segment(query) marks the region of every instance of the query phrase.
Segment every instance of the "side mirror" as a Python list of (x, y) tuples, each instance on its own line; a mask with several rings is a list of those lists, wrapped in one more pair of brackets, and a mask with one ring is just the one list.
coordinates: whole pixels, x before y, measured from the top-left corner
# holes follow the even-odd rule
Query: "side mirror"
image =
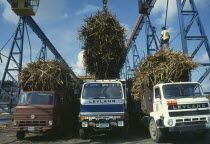
[(126, 92), (128, 93), (128, 88), (126, 88)]
[(210, 100), (210, 95), (205, 96), (208, 97), (206, 98)]
[(154, 98), (158, 98), (161, 99), (161, 97), (162, 96), (158, 95)]
[(79, 95), (79, 89), (74, 89), (74, 93), (75, 95)]
[(153, 102), (153, 97), (151, 96), (149, 96), (149, 102)]
[(64, 104), (64, 98), (62, 96), (60, 99), (61, 104)]

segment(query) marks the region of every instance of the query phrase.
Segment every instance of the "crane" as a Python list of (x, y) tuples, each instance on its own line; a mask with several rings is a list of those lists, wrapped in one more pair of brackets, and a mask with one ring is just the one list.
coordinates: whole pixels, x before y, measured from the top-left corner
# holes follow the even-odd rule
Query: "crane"
[[(42, 46), (38, 59), (45, 59), (47, 58), (46, 54), (47, 52), (47, 48), (55, 57), (55, 59), (60, 61), (64, 63), (70, 70), (71, 77), (77, 82), (80, 83), (81, 81), (75, 74), (65, 61), (57, 50), (37, 24), (33, 19), (34, 18), (30, 17), (35, 15), (39, 5), (39, 0), (8, 0), (8, 1), (11, 5), (12, 10), (20, 17), (13, 39), (9, 54), (3, 75), (2, 79), (2, 83), (0, 84), (0, 88), (1, 92), (3, 92), (5, 96), (0, 101), (0, 102), (4, 100), (9, 98), (11, 104), (15, 105), (16, 103), (17, 96), (19, 95), (20, 91), (19, 85), (18, 82), (18, 78), (15, 77), (18, 76), (22, 69), (23, 52), (24, 48), (24, 37), (26, 33), (28, 37), (28, 27), (30, 27), (35, 34), (39, 37), (42, 42)], [(12, 80), (14, 86), (15, 92), (10, 90), (7, 88), (5, 83), (6, 81), (6, 77), (7, 77)], [(0, 104), (0, 108), (9, 113), (12, 114), (11, 112), (7, 110)]]
[[(126, 79), (132, 78), (134, 75), (132, 72), (136, 69), (140, 61), (140, 56), (137, 47), (136, 42), (135, 42), (144, 25), (146, 25), (147, 45), (147, 55), (151, 55), (154, 52), (159, 49), (158, 46), (158, 40), (156, 35), (156, 31), (152, 24), (149, 16), (157, 0), (138, 0), (139, 4), (139, 14), (135, 24), (131, 33), (130, 37), (127, 41), (126, 47), (130, 50), (132, 49), (132, 57), (133, 55), (132, 63), (132, 67), (129, 60), (129, 58), (127, 58), (125, 63), (124, 65), (124, 69), (122, 69), (121, 75)], [(155, 47), (153, 49), (152, 45), (153, 41), (155, 43)]]
[(36, 13), (38, 9), (40, 0), (7, 0), (10, 4), (12, 9), (14, 12), (15, 13), (19, 16), (35, 16)]
[[(182, 49), (183, 53), (188, 55), (192, 60), (196, 61), (195, 56), (199, 55), (198, 54), (198, 51), (201, 51), (201, 49), (207, 53), (209, 63), (200, 63), (201, 67), (205, 67), (206, 69), (203, 74), (202, 74), (198, 80), (198, 82), (202, 83), (210, 73), (210, 47), (207, 36), (205, 31), (195, 3), (194, 0), (176, 0), (178, 13), (179, 24), (180, 28), (180, 32), (171, 42), (180, 34), (181, 34), (181, 41)], [(131, 34), (130, 37), (127, 42), (127, 46), (130, 51), (131, 49), (133, 64), (129, 63), (129, 59), (128, 57), (124, 65), (124, 69), (122, 71), (122, 77), (126, 78), (127, 79), (134, 75), (131, 70), (132, 68), (132, 70), (136, 69), (140, 61), (140, 56), (137, 47), (136, 42), (135, 42), (139, 35), (144, 25), (146, 25), (146, 51), (147, 55), (150, 55), (154, 53), (159, 49), (158, 45), (159, 41), (158, 37), (157, 37), (155, 28), (152, 24), (152, 21), (149, 16), (152, 9), (155, 6), (156, 0), (138, 0), (139, 4), (139, 14), (136, 22), (134, 26)], [(200, 31), (195, 35), (190, 35), (189, 31), (191, 30), (194, 23), (197, 24), (196, 27)], [(166, 27), (167, 18), (167, 14), (168, 10), (169, 0), (167, 0), (166, 11), (165, 25)], [(189, 48), (188, 44), (194, 42), (195, 42), (195, 48)], [(189, 16), (191, 17), (190, 21), (186, 24), (186, 20)], [(199, 43), (198, 44), (194, 41), (199, 41)], [(152, 46), (153, 43), (153, 48)]]

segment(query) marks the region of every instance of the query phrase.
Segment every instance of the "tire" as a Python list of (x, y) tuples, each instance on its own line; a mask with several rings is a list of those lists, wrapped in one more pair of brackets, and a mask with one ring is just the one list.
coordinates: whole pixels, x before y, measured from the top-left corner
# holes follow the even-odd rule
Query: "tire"
[(23, 131), (17, 131), (16, 136), (17, 139), (20, 140), (24, 139), (25, 135), (25, 132)]
[(85, 140), (86, 138), (86, 134), (84, 129), (82, 128), (80, 128), (79, 131), (79, 135), (82, 140)]
[(158, 129), (155, 121), (153, 118), (150, 120), (149, 126), (149, 130), (150, 134), (152, 140), (158, 143), (161, 142), (162, 142), (163, 138), (163, 132), (159, 127)]
[(129, 127), (127, 123), (122, 129), (121, 127), (121, 134), (122, 138), (127, 138), (128, 136), (128, 131)]
[(62, 120), (61, 122), (61, 118), (59, 118), (57, 122), (58, 122), (57, 125), (57, 131), (56, 132), (58, 137), (62, 137), (64, 133), (64, 126)]
[(194, 136), (200, 138), (205, 138), (208, 133), (208, 131), (207, 130), (203, 130), (203, 131), (194, 132)]

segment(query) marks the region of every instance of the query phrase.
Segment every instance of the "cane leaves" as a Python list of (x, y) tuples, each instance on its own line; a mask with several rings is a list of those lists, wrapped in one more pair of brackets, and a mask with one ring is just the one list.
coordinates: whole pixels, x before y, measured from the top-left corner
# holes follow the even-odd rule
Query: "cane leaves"
[(74, 87), (75, 86), (75, 82), (72, 79), (70, 75), (70, 70), (61, 62), (54, 60), (38, 60), (38, 61), (30, 63), (28, 63), (26, 67), (23, 68), (20, 75), (20, 84), (23, 90), (26, 91), (53, 91), (66, 89), (70, 89)]
[(102, 10), (104, 11), (99, 11), (96, 15), (88, 17), (88, 18), (84, 20), (84, 23), (79, 30), (79, 38), (83, 43), (82, 49), (84, 50), (84, 65), (88, 73), (95, 76), (98, 79), (104, 79), (119, 78), (119, 74), (124, 64), (127, 53), (127, 49), (125, 46), (125, 29), (124, 27), (120, 25), (119, 21), (117, 20), (115, 16), (111, 15), (109, 11), (108, 11)]
[(164, 49), (160, 49), (155, 55), (151, 55), (146, 58), (145, 60), (140, 62), (139, 67), (135, 72), (135, 76), (133, 80), (132, 93), (133, 97), (137, 100), (142, 98), (145, 97), (144, 92), (144, 85), (146, 85), (150, 87), (152, 87), (158, 83), (163, 82), (176, 82), (183, 81), (181, 82), (188, 81), (189, 77), (190, 71), (194, 69), (200, 65), (194, 62), (188, 57), (181, 52), (174, 52), (170, 49), (166, 50)]

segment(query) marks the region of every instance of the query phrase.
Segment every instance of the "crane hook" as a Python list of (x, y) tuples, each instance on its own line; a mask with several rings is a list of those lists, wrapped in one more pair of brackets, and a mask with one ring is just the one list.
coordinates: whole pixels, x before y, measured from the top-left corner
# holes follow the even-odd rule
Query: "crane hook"
[(2, 64), (3, 62), (1, 55), (1, 52), (0, 55), (0, 60)]
[(108, 0), (103, 0), (103, 4), (106, 5), (107, 5)]
[(103, 11), (107, 13), (108, 9), (107, 5), (108, 1), (109, 0), (103, 0)]

